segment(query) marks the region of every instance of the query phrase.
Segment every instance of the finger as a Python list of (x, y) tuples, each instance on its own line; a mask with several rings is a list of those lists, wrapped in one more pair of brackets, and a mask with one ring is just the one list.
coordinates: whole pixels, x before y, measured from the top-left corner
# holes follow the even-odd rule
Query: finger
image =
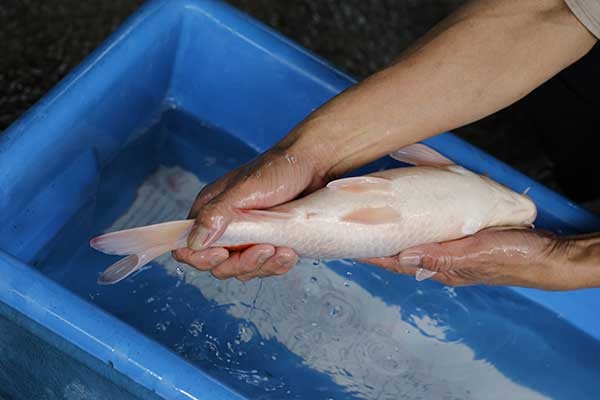
[(197, 250), (205, 249), (217, 241), (225, 231), (230, 222), (234, 219), (234, 211), (226, 204), (219, 202), (213, 200), (205, 205), (200, 209), (193, 227), (188, 237), (188, 247)]
[[(267, 272), (263, 271), (264, 267), (265, 269), (264, 263), (262, 266), (254, 270), (247, 273), (236, 276), (236, 280), (237, 279), (241, 281), (247, 281), (259, 277), (264, 277), (268, 276), (273, 275), (272, 270), (278, 268), (271, 267), (267, 267)], [(278, 250), (280, 251), (279, 256), (283, 255), (284, 258), (287, 258), (290, 263), (288, 270), (294, 266), (297, 261), (297, 257), (290, 248), (294, 256), (286, 251), (282, 253), (279, 249), (276, 249), (276, 254), (275, 254), (265, 262), (265, 264), (272, 261), (273, 258), (276, 257)], [(285, 273), (282, 269), (280, 273)], [(286, 262), (282, 260), (284, 264)], [(281, 268), (284, 269), (283, 265)], [(281, 248), (282, 249), (286, 248)]]
[(456, 271), (448, 271), (436, 273), (431, 279), (436, 281), (446, 286), (460, 287), (463, 286), (469, 286), (474, 284), (474, 282), (466, 280), (459, 276)]
[(274, 275), (281, 275), (286, 273), (297, 263), (298, 257), (296, 253), (291, 248), (277, 248), (274, 255), (267, 260), (257, 271), (257, 276), (264, 277)]
[(269, 245), (256, 245), (240, 253), (235, 253), (221, 264), (211, 270), (213, 276), (219, 279), (224, 279), (247, 274), (257, 271), (275, 252), (274, 246)]
[(177, 261), (185, 263), (201, 271), (206, 271), (211, 269), (227, 260), (229, 256), (229, 252), (223, 248), (213, 248), (201, 251), (197, 251), (187, 248), (181, 248), (171, 253)]
[(361, 259), (357, 261), (361, 262), (366, 263), (378, 266), (391, 271), (403, 274), (415, 276), (417, 269), (416, 267), (408, 266), (404, 266), (399, 262), (398, 257), (394, 256), (395, 257), (383, 257), (379, 258)]
[(398, 255), (398, 261), (400, 265), (404, 267), (421, 268), (436, 272), (441, 272), (455, 269), (475, 267), (484, 262), (488, 255), (490, 249), (498, 245), (497, 241), (492, 239), (494, 235), (505, 233), (506, 231), (501, 232), (497, 232), (491, 235), (480, 232), (480, 233), (457, 240), (440, 243), (435, 243), (418, 246), (405, 250)]
[(464, 252), (455, 254), (454, 247), (446, 244), (432, 244), (421, 246), (401, 252), (398, 257), (399, 264), (406, 268), (423, 268), (435, 272), (447, 271), (460, 266), (462, 259), (464, 256)]
[[(262, 174), (259, 169), (252, 173), (247, 166), (232, 175), (230, 181), (234, 181), (236, 185), (222, 184), (222, 191), (207, 202), (195, 207), (193, 211), (196, 221), (188, 238), (188, 246), (194, 249), (203, 249), (210, 246), (218, 240), (226, 230), (228, 225), (239, 216), (236, 210), (248, 208), (262, 208), (278, 204), (283, 201), (291, 199), (291, 197), (285, 197), (285, 190), (280, 193), (272, 189), (278, 185), (266, 174)], [(211, 194), (205, 198), (210, 198)], [(279, 199), (283, 195), (283, 200)]]
[(420, 267), (437, 272), (455, 269), (460, 270), (464, 273), (475, 272), (485, 266), (517, 266), (537, 264), (543, 263), (550, 253), (555, 257), (553, 251), (558, 243), (555, 238), (527, 229), (488, 229), (471, 236), (456, 240), (442, 243), (419, 246), (403, 251), (399, 256), (399, 260), (402, 265)]

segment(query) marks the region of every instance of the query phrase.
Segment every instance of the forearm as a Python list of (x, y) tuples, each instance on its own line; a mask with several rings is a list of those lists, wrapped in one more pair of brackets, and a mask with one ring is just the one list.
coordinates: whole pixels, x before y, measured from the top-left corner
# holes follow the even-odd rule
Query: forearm
[(557, 285), (568, 286), (564, 289), (596, 288), (600, 287), (600, 234), (595, 234), (585, 238), (562, 239), (557, 242), (557, 246), (564, 246), (564, 248), (552, 253), (564, 255), (561, 257), (552, 257), (548, 261), (553, 275)]
[(480, 0), (469, 3), (443, 21), (405, 53), (395, 64), (379, 72), (338, 96), (310, 116), (282, 141), (281, 146), (292, 146), (300, 151), (318, 154), (320, 160), (325, 160), (320, 167), (324, 175), (335, 176), (380, 157), (404, 146), (437, 134), (475, 121), (511, 104), (584, 55), (595, 44), (595, 39), (579, 22), (561, 0)]

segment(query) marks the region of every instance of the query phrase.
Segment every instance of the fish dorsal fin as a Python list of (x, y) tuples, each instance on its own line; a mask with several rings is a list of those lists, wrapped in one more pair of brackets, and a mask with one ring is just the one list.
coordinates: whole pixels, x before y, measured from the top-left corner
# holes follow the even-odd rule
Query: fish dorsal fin
[(443, 166), (454, 165), (454, 162), (431, 148), (430, 147), (420, 143), (416, 143), (402, 148), (390, 154), (392, 158), (399, 161), (417, 166)]
[(360, 193), (372, 191), (386, 191), (390, 189), (390, 181), (384, 178), (371, 176), (362, 176), (360, 177), (353, 177), (340, 179), (330, 182), (327, 187), (334, 190), (339, 190), (356, 193)]
[(361, 224), (372, 225), (391, 223), (397, 222), (402, 216), (393, 208), (389, 206), (385, 206), (383, 207), (365, 207), (356, 209), (341, 217), (341, 221)]

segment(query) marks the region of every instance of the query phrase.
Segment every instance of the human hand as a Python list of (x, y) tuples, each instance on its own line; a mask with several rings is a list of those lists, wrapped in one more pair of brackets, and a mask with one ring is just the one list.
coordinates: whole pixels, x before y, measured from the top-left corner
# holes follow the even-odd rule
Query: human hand
[(597, 235), (563, 238), (548, 233), (526, 229), (491, 228), (462, 239), (441, 243), (418, 246), (401, 252), (398, 256), (365, 260), (364, 261), (396, 272), (414, 275), (419, 267), (435, 272), (433, 279), (450, 286), (460, 286), (482, 284), (530, 287), (547, 290), (569, 290), (600, 286), (600, 241)]
[(182, 248), (173, 252), (174, 259), (184, 262), (200, 270), (209, 271), (218, 279), (224, 279), (232, 277), (244, 281), (257, 277), (282, 274), (290, 270), (297, 262), (297, 254), (291, 248), (277, 248), (268, 244), (257, 244), (243, 251), (229, 251), (224, 248), (207, 248), (223, 234), (227, 227), (236, 217), (236, 210), (269, 208), (289, 201), (301, 194), (313, 191), (327, 184), (324, 170), (320, 170), (320, 158), (317, 151), (300, 150), (288, 145), (284, 142), (263, 154), (253, 161), (234, 170), (201, 190), (196, 199), (189, 214), (189, 218), (196, 218), (196, 223), (189, 237), (187, 248)]

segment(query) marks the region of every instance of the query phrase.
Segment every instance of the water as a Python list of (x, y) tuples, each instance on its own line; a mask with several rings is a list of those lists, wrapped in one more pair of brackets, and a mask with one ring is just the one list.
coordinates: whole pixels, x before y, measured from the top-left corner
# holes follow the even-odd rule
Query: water
[(254, 151), (233, 137), (176, 111), (167, 111), (157, 125), (130, 145), (104, 172), (96, 198), (84, 207), (38, 257), (36, 263), (43, 273), (156, 340), (211, 375), (251, 398), (282, 399), (487, 399), (595, 398), (600, 388), (600, 344), (575, 329), (559, 317), (503, 288), (445, 288), (432, 281), (417, 283), (414, 279), (350, 261), (329, 262), (304, 260), (287, 275), (242, 283), (235, 280), (220, 281), (180, 264), (165, 255), (146, 269), (115, 286), (99, 286), (94, 282), (101, 271), (118, 258), (91, 251), (86, 240), (104, 231), (184, 217), (199, 187), (254, 156)]

